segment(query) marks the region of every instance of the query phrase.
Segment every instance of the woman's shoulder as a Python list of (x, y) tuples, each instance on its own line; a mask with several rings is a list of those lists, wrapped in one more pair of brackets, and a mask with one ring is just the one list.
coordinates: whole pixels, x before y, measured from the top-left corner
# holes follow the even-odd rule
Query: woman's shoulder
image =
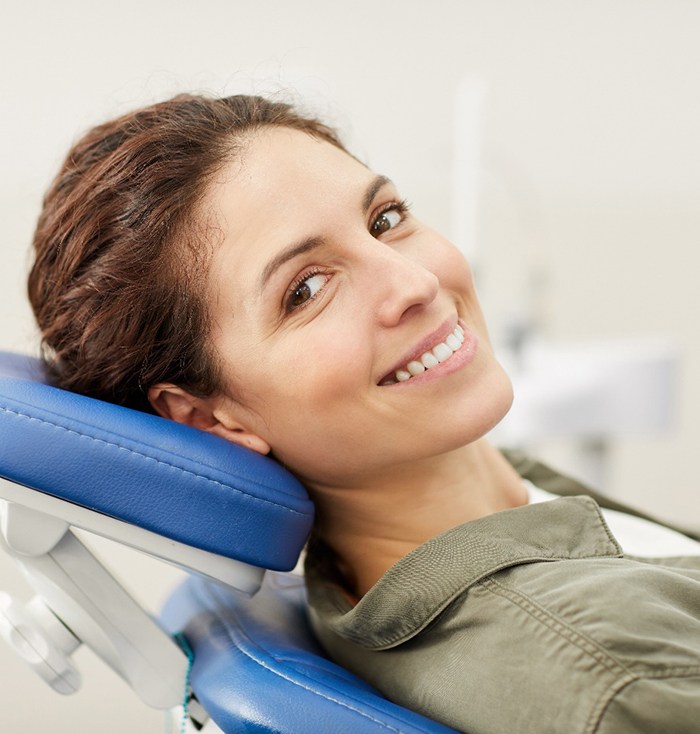
[[(700, 673), (696, 640), (700, 638), (700, 557), (681, 570), (680, 564), (652, 564), (624, 558), (608, 535), (595, 502), (581, 496), (525, 507), (483, 522), (468, 523), (430, 541), (425, 548), (397, 565), (354, 607), (333, 583), (317, 575), (308, 586), (312, 626), (331, 656), (396, 701), (451, 726), (468, 731), (513, 730), (516, 721), (521, 731), (594, 731), (601, 701), (615, 701), (619, 691), (639, 680), (633, 689), (646, 691), (671, 707), (682, 700), (688, 675)], [(695, 614), (688, 614), (687, 600), (694, 600)], [(554, 525), (562, 529), (553, 536), (548, 529)], [(578, 725), (566, 727), (560, 717)], [(510, 693), (502, 697), (504, 682)], [(628, 706), (623, 695), (619, 705)]]

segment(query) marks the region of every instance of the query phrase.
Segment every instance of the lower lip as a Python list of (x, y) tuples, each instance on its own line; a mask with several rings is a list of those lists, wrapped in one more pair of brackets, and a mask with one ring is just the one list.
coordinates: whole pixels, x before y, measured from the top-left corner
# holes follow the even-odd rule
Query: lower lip
[(403, 388), (424, 383), (442, 378), (459, 370), (472, 362), (476, 355), (478, 343), (477, 337), (460, 320), (459, 324), (463, 330), (465, 339), (461, 347), (446, 360), (431, 368), (427, 369), (418, 375), (414, 376), (407, 380), (390, 385), (384, 386), (391, 388)]

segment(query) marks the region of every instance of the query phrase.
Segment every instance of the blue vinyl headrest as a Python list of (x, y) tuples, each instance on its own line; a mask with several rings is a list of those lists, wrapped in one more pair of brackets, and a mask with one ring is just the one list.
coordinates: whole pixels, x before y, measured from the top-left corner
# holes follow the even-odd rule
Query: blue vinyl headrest
[(55, 388), (46, 383), (39, 360), (0, 351), (0, 476), (12, 481), (155, 532), (173, 540), (268, 569), (287, 570), (293, 567), (313, 523), (313, 506), (301, 484), (277, 462), (205, 432), (164, 419)]

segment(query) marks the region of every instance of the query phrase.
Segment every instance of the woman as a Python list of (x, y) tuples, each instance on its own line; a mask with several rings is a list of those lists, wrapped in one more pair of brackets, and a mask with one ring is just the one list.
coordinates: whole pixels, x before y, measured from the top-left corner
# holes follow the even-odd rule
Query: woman
[(304, 481), (318, 511), (307, 564), (311, 617), (317, 634), (331, 654), (396, 700), (466, 732), (695, 732), (700, 703), (700, 544), (667, 528), (601, 507), (590, 497), (553, 498), (542, 490), (585, 495), (585, 489), (537, 466), (530, 473), (538, 488), (483, 438), (511, 406), (511, 385), (494, 355), (466, 261), (449, 242), (414, 218), (392, 182), (349, 155), (331, 129), (285, 105), (245, 96), (219, 100), (182, 96), (97, 127), (76, 144), (47, 195), (35, 237), (36, 260), (29, 279), (30, 296), (44, 339), (48, 361), (60, 386), (143, 409), (207, 430), (261, 453), (271, 453)]

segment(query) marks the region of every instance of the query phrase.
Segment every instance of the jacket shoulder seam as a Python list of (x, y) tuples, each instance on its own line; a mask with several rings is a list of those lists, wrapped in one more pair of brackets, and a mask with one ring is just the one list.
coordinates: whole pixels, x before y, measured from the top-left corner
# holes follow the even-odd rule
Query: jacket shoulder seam
[(491, 577), (481, 581), (480, 585), (492, 592), (510, 601), (539, 622), (545, 625), (573, 645), (577, 647), (610, 673), (619, 677), (634, 676), (631, 671), (594, 640), (573, 627), (558, 615), (535, 601), (525, 593), (508, 587)]

